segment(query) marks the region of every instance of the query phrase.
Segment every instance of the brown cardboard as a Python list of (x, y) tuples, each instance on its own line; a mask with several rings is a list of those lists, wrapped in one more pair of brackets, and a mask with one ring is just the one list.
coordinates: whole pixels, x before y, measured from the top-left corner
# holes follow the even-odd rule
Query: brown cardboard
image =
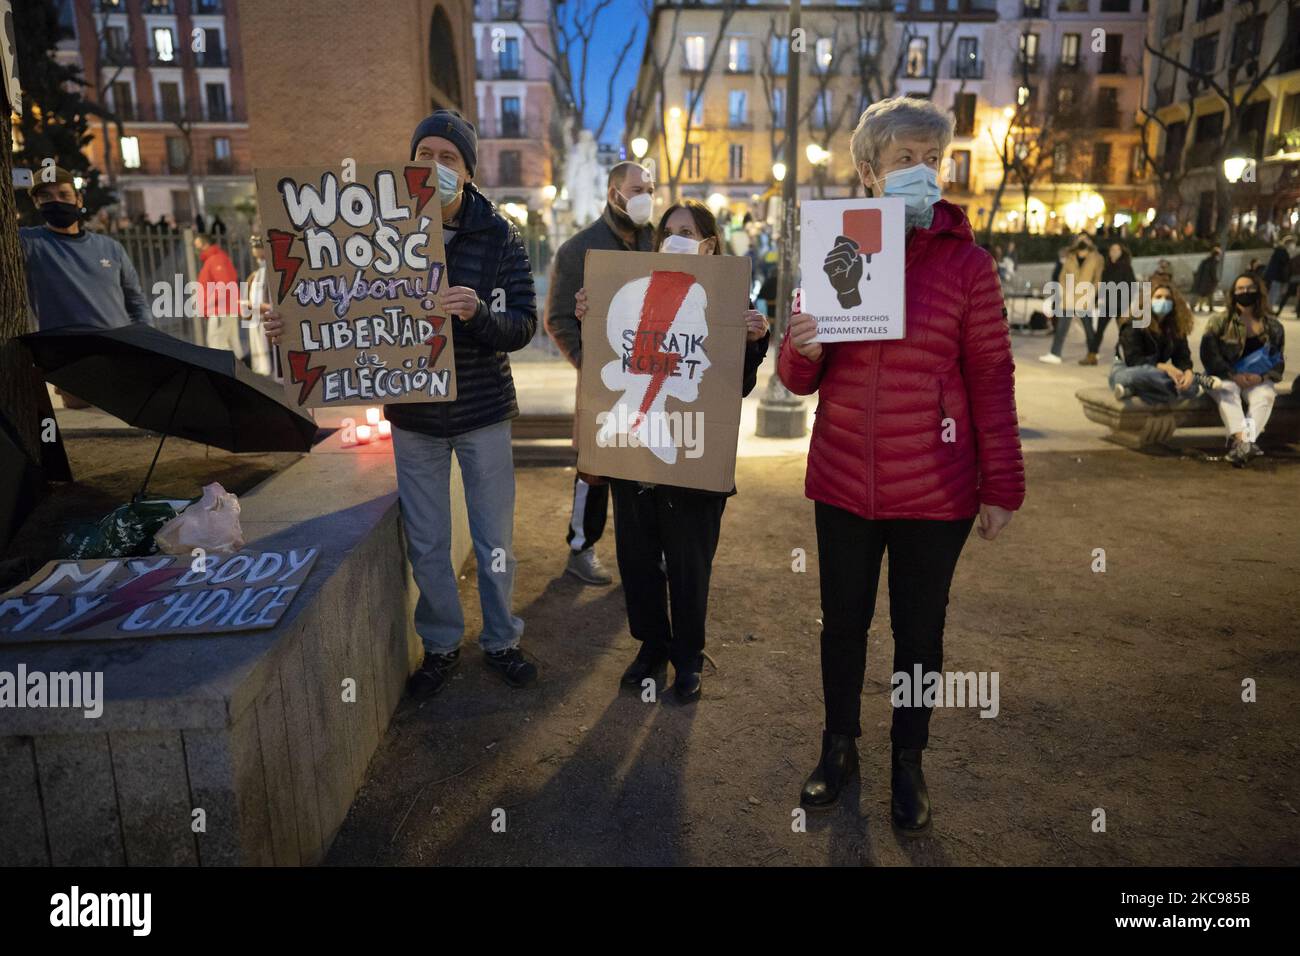
[(0, 596), (0, 642), (13, 643), (150, 637), (167, 634), (207, 634), (266, 629), (275, 625), (299, 591), (320, 552), (315, 547), (282, 551), (242, 551), (227, 555), (200, 556), (160, 554), (141, 558), (50, 561), (28, 580)]
[(258, 169), (255, 174), (267, 253), (267, 295), (284, 320), (282, 346), (286, 400), (298, 407), (449, 401), (456, 397), (452, 322), (436, 310), (434, 299), (445, 277), (445, 259), (435, 167), (427, 163), (400, 163)]
[[(578, 469), (582, 473), (722, 492), (733, 489), (746, 335), (745, 323), (751, 267), (747, 257), (601, 251), (589, 251), (584, 266), (588, 307), (582, 330), (582, 362), (577, 412), (579, 446)], [(658, 451), (628, 444), (626, 425), (658, 446)], [(611, 326), (619, 348), (610, 343)]]

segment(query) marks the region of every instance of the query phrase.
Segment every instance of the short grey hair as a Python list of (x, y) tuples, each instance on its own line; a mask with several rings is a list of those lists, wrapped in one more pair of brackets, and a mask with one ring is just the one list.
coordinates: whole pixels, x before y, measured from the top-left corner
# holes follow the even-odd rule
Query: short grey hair
[(875, 164), (882, 148), (900, 137), (910, 137), (937, 141), (941, 150), (946, 150), (952, 139), (954, 130), (954, 119), (928, 99), (904, 96), (897, 96), (875, 102), (862, 113), (851, 138), (851, 153), (855, 167), (866, 161)]

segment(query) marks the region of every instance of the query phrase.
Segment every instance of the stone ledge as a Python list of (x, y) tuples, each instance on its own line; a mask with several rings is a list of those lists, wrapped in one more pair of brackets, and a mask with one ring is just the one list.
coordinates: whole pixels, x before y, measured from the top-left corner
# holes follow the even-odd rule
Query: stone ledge
[[(404, 555), (391, 446), (387, 442), (345, 451), (336, 433), (314, 451), (243, 498), (241, 518), (250, 548), (322, 546), (322, 551), (300, 594), (274, 629), (242, 634), (0, 646), (0, 669), (104, 671), (104, 713), (93, 721), (66, 709), (0, 711), (0, 857), (0, 865), (312, 864), (321, 860), (344, 817), (421, 651), (410, 624), (415, 592)], [(471, 550), (458, 469), (452, 468), (453, 561), (462, 565)], [(194, 807), (205, 810), (208, 831), (195, 835), (188, 825)], [(340, 684), (346, 676), (358, 682), (357, 703), (343, 703)]]

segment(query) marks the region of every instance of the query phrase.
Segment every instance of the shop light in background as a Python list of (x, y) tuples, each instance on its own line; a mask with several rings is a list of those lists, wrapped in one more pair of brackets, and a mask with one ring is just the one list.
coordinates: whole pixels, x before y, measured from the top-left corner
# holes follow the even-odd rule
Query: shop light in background
[(380, 420), (380, 409), (376, 407), (371, 407), (366, 409), (366, 423), (371, 426), (376, 426)]

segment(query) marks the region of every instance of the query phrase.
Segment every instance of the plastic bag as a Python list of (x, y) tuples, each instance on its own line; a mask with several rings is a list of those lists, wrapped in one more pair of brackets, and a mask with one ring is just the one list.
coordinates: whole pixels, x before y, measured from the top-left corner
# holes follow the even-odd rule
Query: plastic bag
[(156, 553), (155, 534), (176, 517), (176, 512), (169, 502), (147, 500), (119, 506), (95, 524), (81, 526), (63, 535), (60, 542), (61, 556), (73, 560), (119, 557), (142, 557)]
[(208, 553), (229, 553), (240, 550), (245, 544), (239, 519), (240, 505), (236, 496), (226, 491), (220, 483), (215, 482), (204, 487), (202, 497), (158, 530), (155, 539), (160, 551), (171, 554), (189, 554), (197, 547)]
[(1282, 356), (1280, 351), (1272, 351), (1266, 346), (1254, 351), (1238, 360), (1234, 367), (1234, 372), (1264, 375), (1282, 362)]

